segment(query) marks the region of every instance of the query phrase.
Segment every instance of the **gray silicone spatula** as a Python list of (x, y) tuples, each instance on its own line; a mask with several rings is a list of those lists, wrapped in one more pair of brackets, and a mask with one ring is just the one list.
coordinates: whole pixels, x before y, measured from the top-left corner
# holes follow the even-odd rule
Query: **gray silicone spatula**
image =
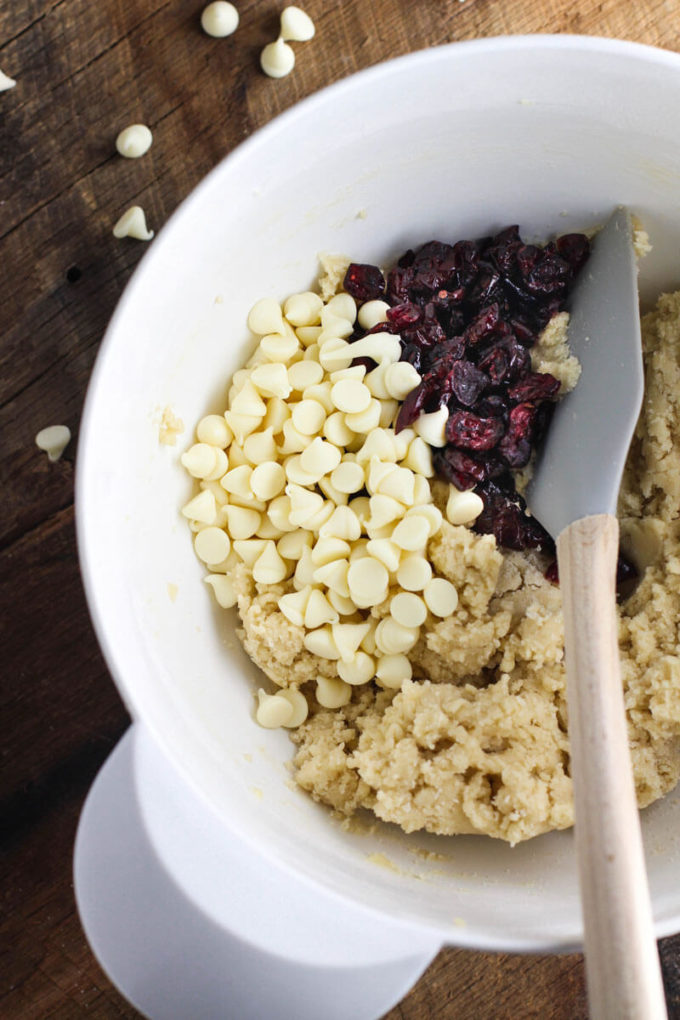
[(583, 367), (577, 387), (558, 405), (527, 497), (530, 510), (555, 538), (564, 611), (569, 732), (575, 807), (575, 835), (583, 910), (587, 984), (591, 1016), (597, 1020), (661, 1020), (667, 1016), (654, 931), (628, 742), (619, 659), (616, 607), (616, 572), (619, 531), (615, 514), (622, 471), (642, 401), (643, 374), (633, 229), (628, 211), (620, 207), (594, 239), (592, 253), (575, 286), (571, 300), (569, 334), (570, 345)]

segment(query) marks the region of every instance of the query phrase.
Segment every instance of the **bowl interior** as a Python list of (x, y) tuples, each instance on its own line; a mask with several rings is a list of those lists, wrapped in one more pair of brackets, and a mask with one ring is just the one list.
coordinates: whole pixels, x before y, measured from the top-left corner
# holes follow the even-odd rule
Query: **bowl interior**
[[(434, 237), (448, 240), (485, 234), (515, 221), (529, 239), (596, 225), (620, 202), (629, 205), (649, 231), (654, 248), (641, 267), (642, 302), (679, 285), (680, 57), (643, 47), (595, 39), (536, 37), (454, 44), (381, 65), (314, 96), (268, 126), (228, 157), (186, 201), (159, 235), (128, 286), (102, 345), (86, 404), (79, 453), (77, 517), (84, 578), (95, 625), (116, 682), (134, 717), (141, 719), (194, 788), (230, 826), (265, 853), (344, 896), (438, 932), (451, 943), (502, 949), (563, 949), (579, 943), (581, 924), (570, 833), (550, 834), (514, 848), (483, 837), (406, 836), (392, 826), (373, 833), (347, 831), (293, 785), (287, 765), (293, 750), (286, 733), (261, 730), (253, 720), (253, 693), (263, 680), (234, 637), (235, 612), (217, 612), (179, 510), (192, 488), (178, 461), (200, 416), (224, 409), (228, 379), (250, 351), (245, 319), (251, 303), (268, 294), (281, 299), (314, 283), (318, 252), (343, 252), (360, 261), (387, 263), (404, 249)], [(680, 888), (675, 878), (680, 857), (679, 796), (671, 795), (642, 815), (658, 934), (680, 928)], [(168, 406), (186, 425), (176, 447), (159, 446), (157, 423)]]

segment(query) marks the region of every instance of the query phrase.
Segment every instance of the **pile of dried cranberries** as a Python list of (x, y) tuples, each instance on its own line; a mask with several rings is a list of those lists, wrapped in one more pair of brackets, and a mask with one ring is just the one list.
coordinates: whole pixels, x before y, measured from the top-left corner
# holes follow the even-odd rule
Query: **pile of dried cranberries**
[[(591, 252), (587, 236), (569, 233), (543, 246), (523, 243), (517, 226), (510, 226), (493, 237), (447, 244), (434, 240), (404, 254), (386, 278), (376, 266), (352, 263), (347, 270), (343, 287), (360, 302), (381, 298), (389, 303), (388, 322), (377, 325), (373, 331), (390, 331), (401, 336), (402, 360), (411, 362), (421, 375), (421, 382), (405, 399), (397, 416), (397, 431), (409, 426), (423, 413), (434, 412), (446, 403), (449, 415), (446, 427), (447, 445), (432, 452), (436, 473), (462, 490), (475, 488), (485, 506), (475, 525), (476, 531), (494, 534), (499, 545), (513, 549), (536, 548), (552, 552), (555, 544), (538, 522), (526, 513), (525, 503), (517, 492), (513, 472), (524, 467), (546, 431), (560, 384), (551, 374), (532, 372), (530, 350), (553, 315), (563, 308), (572, 284)], [(353, 339), (365, 334), (359, 329)]]

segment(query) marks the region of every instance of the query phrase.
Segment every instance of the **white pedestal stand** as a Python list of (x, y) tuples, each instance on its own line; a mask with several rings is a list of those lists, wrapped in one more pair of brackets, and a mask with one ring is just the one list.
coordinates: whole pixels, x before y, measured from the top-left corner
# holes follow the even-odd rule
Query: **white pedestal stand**
[(74, 870), (76, 898), (83, 926), (96, 957), (114, 984), (145, 1016), (158, 1020), (376, 1020), (397, 1003), (422, 974), (440, 948), (434, 938), (332, 897), (264, 861), (232, 834), (192, 792), (140, 726), (132, 726), (103, 767), (84, 805), (76, 840)]

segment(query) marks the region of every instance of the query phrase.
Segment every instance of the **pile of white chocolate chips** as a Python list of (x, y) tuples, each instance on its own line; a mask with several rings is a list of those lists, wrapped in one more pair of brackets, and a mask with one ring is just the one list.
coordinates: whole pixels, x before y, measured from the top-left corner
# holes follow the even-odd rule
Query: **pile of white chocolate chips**
[[(206, 415), (196, 427), (197, 442), (182, 454), (181, 463), (198, 482), (198, 493), (181, 509), (194, 534), (195, 552), (208, 569), (206, 580), (221, 608), (238, 607), (243, 646), (273, 685), (257, 692), (256, 719), (263, 727), (287, 727), (297, 744), (296, 781), (313, 796), (348, 817), (362, 806), (409, 831), (421, 828), (440, 833), (483, 832), (513, 842), (572, 823), (559, 588), (545, 579), (545, 564), (537, 552), (500, 552), (492, 535), (476, 535), (470, 527), (483, 508), (480, 497), (433, 478), (431, 448), (445, 445), (446, 411), (423, 415), (397, 435), (394, 424), (400, 403), (421, 379), (412, 365), (400, 361), (400, 338), (379, 328), (389, 306), (378, 300), (360, 305), (340, 287), (347, 261), (328, 259), (318, 292), (296, 293), (283, 303), (265, 297), (252, 307), (247, 324), (260, 341), (246, 366), (234, 374), (224, 413)], [(635, 688), (632, 673), (640, 671), (639, 652), (623, 644), (622, 654), (629, 706), (643, 699), (632, 749), (641, 804), (657, 798), (677, 781), (680, 719), (655, 721), (648, 696)], [(532, 353), (534, 368), (557, 375), (565, 392), (575, 384), (580, 369), (566, 347), (566, 312), (551, 321)], [(680, 607), (680, 593), (668, 604), (644, 591), (645, 611), (666, 619)], [(350, 344), (356, 320), (369, 334)], [(364, 356), (374, 368), (351, 364)], [(638, 613), (635, 596), (625, 612)]]

